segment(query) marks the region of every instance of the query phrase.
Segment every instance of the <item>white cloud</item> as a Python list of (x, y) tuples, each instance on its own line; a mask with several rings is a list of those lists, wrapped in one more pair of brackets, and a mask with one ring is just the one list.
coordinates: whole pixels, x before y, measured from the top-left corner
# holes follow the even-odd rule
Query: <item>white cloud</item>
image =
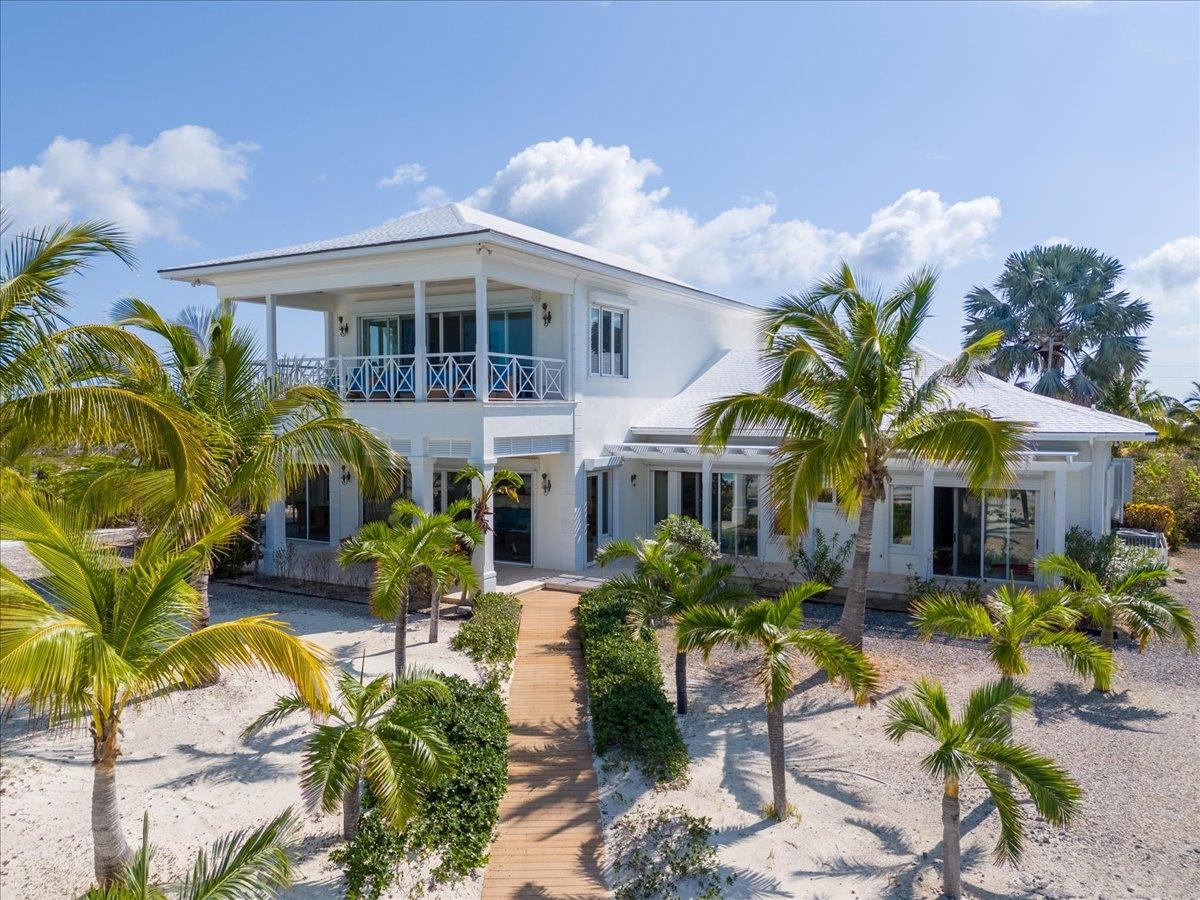
[(114, 221), (135, 237), (163, 236), (177, 239), (183, 236), (178, 214), (220, 199), (236, 200), (242, 197), (242, 188), (249, 175), (248, 155), (257, 149), (252, 143), (226, 141), (208, 127), (186, 125), (162, 132), (147, 145), (137, 145), (129, 135), (121, 135), (106, 144), (96, 145), (84, 140), (56, 137), (32, 165), (12, 167), (0, 173), (0, 190), (16, 227), (51, 224), (69, 218), (97, 217)]
[(1162, 390), (1173, 395), (1186, 393), (1190, 381), (1200, 378), (1200, 252), (1200, 236), (1187, 236), (1168, 242), (1130, 264), (1123, 287), (1135, 296), (1140, 296), (1148, 300), (1155, 317), (1147, 341), (1151, 355), (1145, 374)]
[(394, 187), (409, 184), (419, 184), (425, 181), (427, 176), (424, 167), (419, 163), (405, 163), (396, 166), (392, 174), (379, 180), (378, 187)]
[(423, 208), (427, 208), (445, 203), (450, 199), (448, 193), (440, 187), (436, 185), (429, 185), (418, 191), (416, 197), (418, 204)]
[(627, 146), (610, 146), (568, 138), (531, 145), (512, 157), (490, 182), (463, 201), (470, 205), (633, 257), (643, 263), (710, 288), (797, 288), (842, 257), (885, 277), (925, 263), (951, 265), (986, 254), (986, 240), (1000, 217), (1000, 202), (990, 195), (949, 204), (931, 190), (910, 190), (875, 212), (861, 232), (846, 232), (823, 227), (804, 219), (780, 219), (774, 196), (748, 198), (705, 221), (668, 202), (669, 188), (646, 185), (663, 172), (651, 159), (636, 159)]

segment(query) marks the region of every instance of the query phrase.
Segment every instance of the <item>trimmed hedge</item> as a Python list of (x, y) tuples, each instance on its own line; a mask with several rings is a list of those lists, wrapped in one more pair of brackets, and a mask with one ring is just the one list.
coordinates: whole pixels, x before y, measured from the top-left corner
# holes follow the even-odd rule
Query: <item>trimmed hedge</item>
[(1128, 503), (1124, 509), (1124, 523), (1125, 527), (1141, 529), (1154, 532), (1161, 532), (1169, 538), (1173, 544), (1178, 544), (1178, 537), (1176, 533), (1176, 518), (1173, 510), (1170, 506), (1150, 503)]
[(521, 603), (515, 595), (499, 592), (489, 592), (479, 596), (475, 601), (471, 618), (462, 625), (450, 643), (453, 648), (467, 653), (488, 681), (498, 682), (508, 678), (516, 655), (521, 613)]
[(660, 782), (670, 781), (685, 774), (688, 762), (687, 750), (675, 721), (674, 712), (663, 691), (663, 679), (656, 644), (635, 639), (624, 624), (629, 608), (627, 600), (593, 591), (581, 595), (578, 610), (578, 628), (589, 686), (593, 729), (597, 752), (601, 754), (615, 748), (635, 759), (648, 777)]

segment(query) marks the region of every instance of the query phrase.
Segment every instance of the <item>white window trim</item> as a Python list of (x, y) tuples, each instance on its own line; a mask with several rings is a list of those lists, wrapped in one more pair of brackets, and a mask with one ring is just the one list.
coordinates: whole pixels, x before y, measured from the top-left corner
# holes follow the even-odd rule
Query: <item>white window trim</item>
[[(916, 506), (917, 490), (915, 485), (892, 485), (888, 492), (888, 543), (891, 548), (901, 548), (911, 551), (916, 548)], [(908, 542), (896, 542), (895, 537), (895, 509), (896, 505), (895, 492), (898, 488), (909, 491), (908, 503), (910, 511)]]
[[(587, 338), (588, 378), (629, 379), (630, 365), (630, 323), (629, 308), (591, 301), (588, 307), (588, 314), (586, 322)], [(607, 373), (592, 370), (591, 335), (591, 310), (599, 311), (602, 320), (603, 313), (608, 312), (614, 316), (622, 316), (623, 349), (622, 358), (624, 373)], [(598, 351), (599, 367), (603, 369), (603, 335), (601, 335)]]

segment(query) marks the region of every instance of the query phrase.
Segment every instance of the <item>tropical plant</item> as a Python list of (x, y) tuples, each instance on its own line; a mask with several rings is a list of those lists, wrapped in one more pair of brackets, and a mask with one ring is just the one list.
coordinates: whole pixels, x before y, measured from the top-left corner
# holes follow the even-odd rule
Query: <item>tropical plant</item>
[(709, 530), (698, 521), (690, 517), (672, 513), (658, 523), (654, 531), (654, 538), (700, 558), (712, 561), (719, 560), (722, 554), (719, 546)]
[(255, 830), (246, 829), (226, 835), (198, 854), (189, 874), (169, 894), (167, 887), (152, 882), (150, 867), (155, 852), (149, 841), (149, 814), (144, 814), (142, 843), (127, 869), (110, 885), (91, 888), (83, 900), (165, 900), (172, 895), (177, 900), (270, 900), (291, 885), (294, 872), (288, 849), (295, 840), (298, 824), (290, 808)]
[(0, 275), (0, 466), (27, 471), (35, 451), (47, 448), (126, 447), (146, 460), (171, 467), (176, 475), (175, 489), (184, 497), (195, 499), (206, 476), (207, 453), (193, 417), (160, 400), (123, 387), (119, 382), (125, 376), (158, 367), (155, 351), (139, 339), (115, 327), (95, 324), (72, 326), (64, 316), (70, 301), (65, 282), (107, 254), (131, 266), (135, 259), (127, 237), (113, 225), (100, 221), (84, 221), (20, 233), (7, 243)]
[[(1195, 628), (1189, 608), (1162, 587), (1171, 576), (1170, 570), (1144, 557), (1129, 566), (1111, 566), (1107, 575), (1099, 576), (1065, 555), (1052, 554), (1039, 561), (1039, 571), (1044, 575), (1062, 578), (1065, 583), (1064, 601), (1100, 631), (1101, 646), (1112, 651), (1114, 629), (1119, 627), (1127, 631), (1142, 652), (1153, 637), (1163, 641), (1173, 638), (1181, 638), (1190, 652), (1196, 649)], [(1107, 691), (1108, 682), (1097, 678), (1093, 690)]]
[(1153, 389), (1148, 381), (1126, 373), (1114, 379), (1107, 384), (1104, 392), (1096, 405), (1098, 409), (1131, 419), (1156, 426), (1165, 420), (1177, 401)]
[(1120, 261), (1092, 249), (1059, 244), (1040, 246), (1010, 255), (992, 289), (976, 285), (965, 299), (967, 322), (963, 327), (966, 342), (972, 343), (997, 331), (1003, 336), (988, 371), (1037, 393), (1091, 406), (1100, 400), (1115, 381), (1139, 375), (1148, 357), (1141, 336), (1153, 320), (1149, 305), (1144, 299), (1133, 299), (1116, 285), (1125, 273)]
[(938, 746), (920, 761), (923, 771), (942, 781), (943, 865), (943, 893), (950, 897), (961, 897), (960, 785), (974, 774), (985, 784), (1000, 817), (1000, 836), (995, 852), (996, 861), (1018, 863), (1023, 850), (1025, 814), (1011, 787), (1013, 779), (1029, 795), (1039, 815), (1055, 826), (1067, 826), (1078, 814), (1083, 794), (1075, 781), (1052, 760), (1013, 740), (1012, 714), (1031, 709), (1031, 701), (1008, 679), (974, 689), (957, 717), (952, 714), (944, 689), (937, 682), (921, 679), (910, 694), (889, 701), (886, 734), (891, 741), (900, 742), (911, 733), (927, 737)]
[(238, 518), (229, 516), (182, 550), (164, 529), (152, 533), (125, 565), (115, 550), (85, 531), (78, 513), (55, 501), (42, 506), (26, 493), (10, 492), (4, 499), (0, 538), (23, 541), (31, 554), (48, 572), (39, 582), (41, 594), (7, 568), (0, 565), (0, 693), (6, 702), (24, 702), (32, 716), (46, 717), (51, 727), (69, 727), (87, 721), (93, 748), (92, 828), (96, 879), (103, 885), (112, 882), (125, 868), (132, 854), (121, 827), (117, 803), (117, 764), (121, 751), (121, 721), (126, 706), (156, 698), (175, 688), (197, 686), (215, 669), (258, 667), (281, 675), (293, 684), (304, 707), (320, 708), (327, 702), (326, 655), (322, 649), (295, 636), (288, 626), (268, 615), (250, 616), (189, 631), (200, 612), (197, 594), (189, 582), (211, 548), (225, 540), (240, 527)]
[(702, 650), (706, 659), (716, 647), (726, 644), (738, 648), (753, 647), (759, 655), (754, 675), (764, 694), (772, 781), (772, 803), (769, 813), (781, 822), (788, 817), (785, 770), (785, 744), (783, 730), (783, 705), (796, 686), (799, 659), (805, 658), (827, 673), (831, 681), (840, 681), (851, 693), (856, 703), (864, 705), (879, 688), (878, 673), (868, 658), (842, 638), (823, 629), (803, 627), (803, 601), (826, 591), (828, 586), (815, 582), (806, 582), (789, 589), (776, 600), (761, 600), (741, 607), (695, 606), (680, 615), (677, 628), (681, 648)]
[(502, 468), (495, 469), (489, 480), (477, 466), (468, 464), (454, 474), (453, 478), (456, 483), (467, 482), (478, 483), (479, 490), (470, 507), (473, 520), (482, 533), (486, 535), (491, 529), (491, 519), (495, 498), (501, 496), (515, 503), (518, 499), (518, 492), (524, 483), (522, 476), (510, 470)]
[(845, 574), (845, 564), (853, 548), (853, 539), (848, 537), (841, 541), (836, 533), (827, 537), (821, 528), (814, 529), (811, 549), (805, 548), (802, 542), (797, 542), (792, 557), (793, 567), (804, 581), (816, 581), (830, 585), (836, 585)]
[(1021, 424), (995, 420), (985, 413), (951, 406), (949, 388), (969, 381), (994, 350), (1000, 334), (985, 334), (949, 361), (929, 367), (930, 357), (916, 342), (930, 311), (937, 276), (930, 270), (919, 271), (885, 297), (863, 290), (847, 265), (803, 295), (783, 297), (765, 314), (766, 387), (736, 394), (708, 404), (700, 417), (700, 442), (711, 448), (723, 448), (738, 429), (772, 429), (780, 436), (770, 475), (778, 522), (794, 542), (807, 528), (810, 506), (831, 486), (846, 517), (858, 516), (850, 581), (841, 622), (842, 636), (854, 647), (861, 649), (875, 504), (886, 496), (890, 459), (898, 454), (959, 469), (975, 491), (1010, 479), (1025, 429)]
[[(401, 828), (412, 813), (426, 788), (446, 775), (456, 758), (440, 729), (433, 723), (425, 703), (431, 700), (444, 703), (451, 697), (446, 687), (434, 674), (414, 671), (397, 677), (380, 676), (366, 682), (345, 671), (337, 679), (338, 702), (321, 710), (326, 720), (316, 726), (306, 742), (302, 765), (301, 788), (308, 807), (327, 813), (343, 806), (343, 838), (353, 840), (359, 828), (363, 784), (369, 789), (375, 805), (394, 828)], [(244, 730), (246, 737), (307, 708), (306, 700), (298, 694), (284, 696)]]
[[(730, 563), (709, 561), (703, 557), (677, 547), (668, 541), (643, 540), (633, 543), (624, 540), (611, 542), (598, 552), (597, 559), (602, 566), (623, 557), (637, 560), (635, 572), (616, 575), (595, 590), (624, 598), (630, 603), (626, 624), (640, 640), (654, 642), (656, 629), (670, 622), (677, 623), (686, 611), (700, 605), (737, 606), (753, 598), (749, 590), (732, 582), (735, 566)], [(677, 632), (675, 663), (676, 709), (680, 716), (688, 711), (687, 673), (687, 648), (679, 641)]]
[(468, 592), (479, 584), (470, 558), (459, 552), (462, 547), (470, 548), (483, 538), (476, 524), (462, 515), (471, 505), (465, 500), (451, 504), (443, 514), (427, 513), (410, 500), (402, 499), (395, 504), (388, 522), (369, 522), (342, 546), (339, 557), (342, 566), (363, 562), (375, 563), (375, 571), (370, 594), (370, 610), (378, 617), (393, 620), (395, 627), (395, 672), (398, 679), (406, 670), (406, 625), (410, 591), (416, 578), (427, 577), (433, 586), (428, 640), (437, 643), (441, 594), (456, 583)]
[(1184, 450), (1178, 447), (1152, 447), (1139, 451), (1134, 462), (1133, 499), (1136, 504), (1155, 504), (1168, 507), (1173, 511), (1176, 524), (1174, 532), (1167, 534), (1168, 541), (1176, 547), (1185, 540), (1200, 541), (1200, 454)]

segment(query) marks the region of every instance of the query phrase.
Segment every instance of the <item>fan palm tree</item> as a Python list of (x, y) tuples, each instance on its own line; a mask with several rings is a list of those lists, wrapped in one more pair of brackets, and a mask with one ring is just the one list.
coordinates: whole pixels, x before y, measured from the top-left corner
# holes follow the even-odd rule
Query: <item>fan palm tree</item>
[(931, 307), (937, 275), (923, 269), (884, 297), (862, 290), (849, 267), (845, 267), (815, 285), (806, 295), (780, 298), (765, 316), (766, 387), (736, 394), (708, 404), (699, 421), (699, 438), (709, 448), (723, 448), (739, 429), (772, 429), (780, 437), (770, 474), (778, 521), (795, 541), (807, 528), (810, 505), (831, 485), (844, 515), (858, 519), (850, 581), (841, 622), (841, 635), (854, 647), (861, 649), (875, 504), (886, 496), (890, 459), (900, 455), (961, 470), (974, 490), (1010, 480), (1025, 429), (1021, 424), (996, 420), (984, 413), (951, 406), (951, 389), (970, 380), (995, 347), (1000, 335), (983, 335), (948, 362), (929, 368), (928, 357), (916, 343)]
[(395, 504), (388, 522), (369, 522), (342, 546), (339, 558), (343, 566), (364, 562), (375, 563), (376, 569), (370, 595), (370, 609), (377, 617), (393, 620), (395, 627), (395, 671), (398, 678), (403, 676), (406, 666), (406, 624), (410, 590), (416, 578), (427, 577), (432, 585), (429, 641), (437, 643), (441, 593), (457, 583), (466, 592), (478, 586), (478, 580), (469, 556), (460, 552), (464, 547), (468, 549), (483, 538), (478, 525), (462, 516), (470, 508), (470, 501), (464, 500), (450, 505), (443, 514), (427, 513), (411, 501), (402, 499)]
[(214, 842), (209, 849), (198, 854), (191, 871), (170, 895), (166, 888), (152, 881), (150, 869), (155, 850), (149, 843), (149, 815), (144, 814), (142, 843), (127, 869), (111, 885), (92, 888), (83, 900), (167, 900), (173, 894), (175, 900), (270, 900), (291, 885), (294, 871), (288, 852), (299, 827), (291, 807), (269, 822), (253, 830), (247, 829), (231, 833)]
[[(1039, 561), (1039, 569), (1043, 574), (1062, 578), (1066, 584), (1064, 601), (1100, 630), (1101, 646), (1112, 652), (1114, 628), (1120, 627), (1129, 633), (1141, 653), (1152, 638), (1164, 640), (1180, 637), (1189, 651), (1194, 651), (1197, 643), (1195, 628), (1189, 608), (1165, 590), (1162, 585), (1172, 576), (1169, 569), (1151, 564), (1134, 565), (1130, 569), (1101, 577), (1066, 555), (1052, 554)], [(1108, 691), (1108, 681), (1097, 678), (1094, 685), (1095, 691)]]
[[(920, 761), (925, 772), (943, 782), (943, 893), (950, 897), (961, 897), (960, 787), (973, 773), (985, 784), (1000, 816), (1000, 837), (995, 852), (996, 861), (1017, 863), (1022, 853), (1025, 815), (1010, 786), (1012, 779), (1029, 794), (1039, 815), (1055, 826), (1067, 826), (1079, 811), (1082, 793), (1076, 782), (1052, 760), (1013, 740), (1011, 721), (1014, 713), (1031, 709), (1031, 702), (1011, 680), (1003, 680), (973, 690), (957, 718), (952, 713), (943, 687), (935, 682), (923, 679), (916, 683), (911, 696), (894, 697), (888, 704), (887, 738), (898, 743), (910, 734), (924, 735), (938, 746)], [(1009, 774), (1007, 782), (999, 773)]]
[[(598, 590), (603, 593), (619, 596), (630, 603), (627, 626), (642, 640), (655, 641), (655, 630), (668, 622), (677, 623), (684, 612), (700, 605), (736, 607), (754, 598), (750, 590), (731, 582), (736, 567), (729, 563), (708, 561), (695, 555), (672, 548), (668, 542), (642, 539), (636, 542), (613, 541), (598, 552), (597, 559), (601, 566), (618, 559), (633, 558), (638, 561), (635, 572), (618, 574), (604, 583)], [(688, 712), (687, 675), (687, 649), (679, 642), (677, 630), (675, 665), (677, 712), (681, 716)]]
[(783, 721), (783, 705), (796, 686), (799, 659), (806, 658), (828, 674), (830, 679), (842, 682), (859, 705), (866, 703), (879, 687), (878, 674), (868, 658), (841, 638), (823, 629), (803, 627), (803, 601), (828, 590), (828, 586), (808, 581), (788, 590), (776, 600), (762, 600), (738, 607), (699, 605), (680, 613), (677, 628), (679, 646), (686, 650), (703, 650), (706, 661), (715, 647), (726, 644), (738, 648), (753, 647), (760, 654), (754, 675), (765, 696), (773, 800), (769, 813), (782, 822), (787, 816)]
[(26, 470), (35, 451), (47, 448), (103, 446), (128, 447), (142, 459), (171, 467), (176, 476), (175, 488), (183, 497), (196, 498), (207, 476), (205, 447), (194, 418), (160, 399), (124, 387), (119, 381), (130, 374), (157, 370), (156, 353), (136, 336), (106, 325), (71, 326), (64, 316), (69, 300), (65, 282), (88, 268), (98, 257), (111, 256), (131, 266), (135, 260), (129, 240), (112, 224), (87, 220), (24, 232), (8, 243), (0, 273), (0, 466)]
[(241, 524), (231, 516), (181, 550), (165, 529), (152, 533), (125, 566), (115, 550), (84, 531), (78, 513), (55, 501), (42, 506), (26, 493), (10, 492), (4, 499), (0, 538), (23, 541), (48, 574), (39, 584), (45, 598), (4, 566), (0, 566), (0, 695), (8, 702), (23, 702), (34, 717), (46, 716), (51, 727), (67, 727), (87, 720), (92, 738), (94, 774), (92, 804), (95, 874), (102, 885), (114, 880), (125, 867), (132, 853), (121, 828), (117, 803), (117, 764), (121, 751), (121, 722), (125, 707), (151, 699), (173, 688), (197, 686), (217, 667), (256, 667), (281, 675), (293, 684), (306, 705), (318, 709), (327, 703), (326, 654), (322, 649), (295, 636), (285, 624), (268, 615), (250, 616), (189, 631), (200, 611), (196, 592), (189, 582), (207, 552), (228, 538)]
[(1132, 298), (1116, 285), (1125, 273), (1120, 261), (1092, 249), (1059, 244), (1036, 247), (1010, 255), (992, 289), (977, 285), (965, 298), (966, 323), (962, 328), (967, 342), (973, 343), (997, 331), (1003, 335), (989, 371), (1006, 380), (1014, 379), (1032, 391), (1086, 405), (1095, 405), (1114, 381), (1139, 375), (1148, 358), (1142, 335), (1153, 319), (1148, 302)]
[[(365, 783), (380, 810), (396, 829), (402, 828), (425, 789), (447, 773), (456, 758), (429, 712), (427, 702), (447, 703), (451, 696), (444, 683), (430, 673), (412, 672), (397, 677), (381, 676), (365, 682), (344, 671), (337, 680), (338, 703), (324, 711), (329, 720), (317, 725), (305, 745), (301, 781), (302, 791), (309, 807), (328, 813), (343, 806), (343, 838), (351, 841), (358, 832), (361, 810), (361, 787)], [(308, 707), (302, 695), (283, 696), (244, 731), (245, 737)]]

